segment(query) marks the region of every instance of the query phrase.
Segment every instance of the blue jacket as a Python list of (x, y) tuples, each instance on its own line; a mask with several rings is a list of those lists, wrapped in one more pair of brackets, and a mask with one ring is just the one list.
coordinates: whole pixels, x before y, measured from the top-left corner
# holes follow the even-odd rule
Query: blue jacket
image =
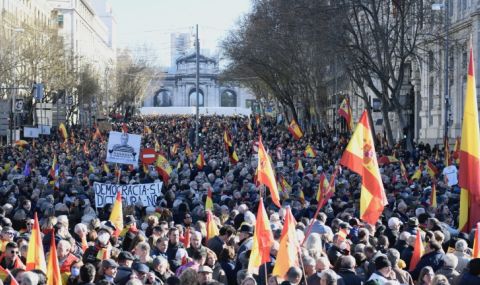
[(434, 251), (436, 252), (431, 252), (424, 255), (423, 255), (413, 271), (411, 273), (413, 279), (417, 281), (421, 269), (427, 266), (431, 266), (433, 268), (434, 272), (441, 268), (443, 265), (443, 261), (444, 253), (441, 251)]

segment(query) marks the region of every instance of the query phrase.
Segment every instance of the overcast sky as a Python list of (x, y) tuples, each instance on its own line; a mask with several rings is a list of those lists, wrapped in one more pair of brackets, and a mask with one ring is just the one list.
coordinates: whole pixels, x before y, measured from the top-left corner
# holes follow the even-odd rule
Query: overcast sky
[(155, 60), (162, 65), (170, 65), (170, 34), (174, 32), (193, 32), (195, 24), (199, 25), (200, 48), (208, 48), (212, 53), (217, 48), (219, 43), (229, 30), (235, 27), (241, 17), (250, 11), (251, 5), (251, 0), (110, 0), (117, 22), (118, 47), (129, 47), (133, 49), (139, 46), (146, 46), (153, 50), (157, 58)]

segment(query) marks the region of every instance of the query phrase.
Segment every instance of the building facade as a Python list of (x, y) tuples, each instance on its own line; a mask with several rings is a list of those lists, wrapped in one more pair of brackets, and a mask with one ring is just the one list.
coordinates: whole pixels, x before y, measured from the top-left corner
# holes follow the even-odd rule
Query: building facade
[[(165, 73), (162, 79), (151, 83), (152, 88), (148, 90), (143, 103), (143, 107), (181, 107), (196, 106), (196, 55), (193, 53), (181, 57), (176, 60), (175, 65), (169, 71)], [(250, 108), (255, 100), (254, 96), (244, 88), (238, 86), (223, 84), (218, 81), (219, 72), (218, 61), (217, 59), (199, 55), (199, 72), (200, 76), (199, 81), (199, 107), (233, 107)]]
[(93, 67), (102, 74), (106, 68), (112, 65), (116, 59), (116, 34), (116, 23), (111, 10), (105, 1), (98, 2), (95, 6), (98, 10), (95, 9), (90, 0), (47, 0), (56, 15), (56, 24), (59, 35), (64, 38), (65, 48), (73, 53), (76, 57), (78, 67), (88, 64)]

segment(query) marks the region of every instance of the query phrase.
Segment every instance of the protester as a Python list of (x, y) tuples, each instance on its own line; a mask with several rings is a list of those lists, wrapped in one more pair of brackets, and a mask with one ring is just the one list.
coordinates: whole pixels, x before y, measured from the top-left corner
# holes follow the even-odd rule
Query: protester
[[(452, 284), (476, 284), (479, 277), (478, 258), (472, 259), (475, 228), (467, 234), (458, 231), (459, 191), (455, 159), (445, 165), (445, 153), (432, 151), (432, 146), (420, 142), (407, 151), (400, 143), (389, 148), (384, 144), (376, 145), (376, 157), (393, 156), (406, 165), (404, 175), (399, 162), (384, 163), (379, 167), (388, 203), (377, 221), (370, 223), (360, 219), (359, 210), (362, 178), (337, 163), (348, 143), (349, 134), (317, 127), (297, 141), (283, 125), (277, 125), (275, 118), (208, 115), (200, 118), (199, 130), (200, 134), (199, 147), (195, 147), (194, 118), (187, 116), (155, 116), (110, 123), (113, 131), (142, 135), (141, 148), (153, 149), (165, 158), (166, 162), (134, 165), (106, 163), (108, 133), (95, 126), (91, 128), (68, 126), (68, 138), (62, 138), (53, 128), (51, 136), (43, 136), (23, 147), (5, 146), (0, 149), (3, 165), (0, 169), (0, 246), (0, 265), (10, 270), (17, 281), (38, 284), (47, 277), (40, 267), (33, 272), (28, 264), (29, 242), (36, 233), (35, 222), (40, 228), (40, 241), (48, 257), (52, 235), (55, 240), (59, 269), (67, 284), (262, 284), (333, 284), (414, 284), (443, 284), (444, 280)], [(98, 185), (116, 185), (126, 188), (160, 185), (159, 193), (149, 201), (144, 194), (123, 196), (121, 223), (110, 217), (114, 207), (115, 193), (99, 207)], [(249, 263), (256, 253), (257, 211), (261, 199), (270, 225), (272, 241), (264, 252), (266, 260), (254, 269)], [(272, 193), (256, 175), (260, 153), (258, 139), (260, 135), (271, 162), (279, 195), (280, 208), (275, 204)], [(416, 235), (420, 235), (427, 246), (418, 263), (414, 260)], [(319, 202), (319, 186), (329, 184), (336, 189), (329, 200)], [(294, 244), (295, 240), (301, 250), (298, 257), (282, 255), (286, 244)], [(437, 206), (431, 205), (432, 183), (436, 186)], [(437, 173), (426, 171), (427, 161), (437, 167)], [(292, 231), (287, 223), (290, 213), (294, 220)], [(288, 242), (282, 241), (287, 232), (292, 236)], [(275, 266), (284, 266), (282, 273), (275, 272)], [(271, 235), (262, 233), (265, 242)], [(313, 215), (320, 204), (318, 216)], [(321, 184), (323, 174), (327, 183)], [(412, 260), (418, 264), (411, 269)]]

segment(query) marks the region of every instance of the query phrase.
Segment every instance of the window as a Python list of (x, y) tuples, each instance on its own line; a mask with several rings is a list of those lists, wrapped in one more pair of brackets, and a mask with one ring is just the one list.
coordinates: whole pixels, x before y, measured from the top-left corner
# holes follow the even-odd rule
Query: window
[(64, 24), (64, 16), (61, 14), (57, 16), (57, 23), (59, 28), (63, 28)]
[(220, 106), (223, 107), (236, 107), (237, 105), (237, 96), (235, 92), (231, 90), (226, 90), (222, 92), (220, 102)]

